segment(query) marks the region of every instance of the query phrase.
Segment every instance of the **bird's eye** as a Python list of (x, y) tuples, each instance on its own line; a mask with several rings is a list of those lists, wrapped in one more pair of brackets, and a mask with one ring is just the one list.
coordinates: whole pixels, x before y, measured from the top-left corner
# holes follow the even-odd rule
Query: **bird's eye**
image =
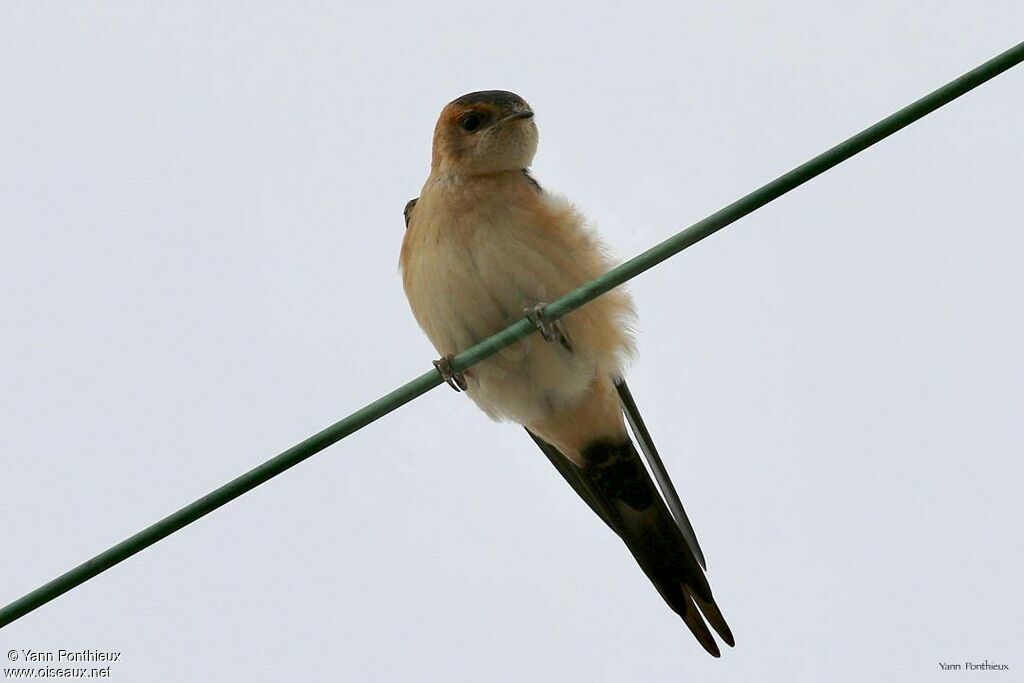
[(464, 130), (472, 132), (479, 128), (481, 121), (481, 117), (475, 113), (469, 113), (460, 118), (460, 125)]

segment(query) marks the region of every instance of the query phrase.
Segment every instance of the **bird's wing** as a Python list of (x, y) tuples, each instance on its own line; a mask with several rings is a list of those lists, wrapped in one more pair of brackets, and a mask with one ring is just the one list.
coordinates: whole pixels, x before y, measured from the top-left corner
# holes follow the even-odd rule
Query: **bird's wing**
[(542, 188), (538, 182), (532, 175), (528, 169), (524, 168), (521, 172), (524, 178), (533, 189), (539, 193), (543, 192)]
[(580, 469), (569, 460), (555, 447), (526, 429), (529, 435), (547, 457), (552, 464), (574, 490), (598, 516), (602, 518), (612, 531), (618, 534), (616, 527), (612, 520), (615, 513), (607, 508), (604, 502), (597, 497), (591, 492), (582, 476)]
[(624, 379), (620, 377), (614, 383), (626, 418), (643, 455), (652, 473), (664, 500), (688, 545), (704, 571), (707, 571), (705, 556), (700, 547), (694, 530), (682, 505), (681, 501), (661, 458), (643, 421), (640, 412)]
[(702, 568), (702, 558), (691, 528), (683, 513), (677, 518), (659, 491), (659, 487), (667, 491), (666, 498), (675, 494), (627, 387), (623, 384), (618, 388), (620, 404), (627, 415), (636, 437), (652, 462), (650, 470), (659, 472), (661, 481), (657, 484), (646, 469), (643, 458), (628, 437), (597, 440), (584, 449), (585, 466), (576, 465), (551, 444), (531, 433), (534, 440), (567, 482), (624, 542), (645, 573), (668, 604), (683, 620), (701, 645), (713, 656), (720, 656), (720, 651), (708, 627), (712, 627), (729, 646), (734, 645), (734, 638), (715, 600)]
[(408, 201), (404, 208), (403, 212), (404, 216), (406, 229), (408, 229), (411, 218), (411, 214), (419, 198), (415, 198)]

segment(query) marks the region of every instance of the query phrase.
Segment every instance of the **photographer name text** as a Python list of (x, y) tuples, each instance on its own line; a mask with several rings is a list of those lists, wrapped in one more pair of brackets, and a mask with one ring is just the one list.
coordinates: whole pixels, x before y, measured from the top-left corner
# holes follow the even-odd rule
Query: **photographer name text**
[[(122, 652), (87, 649), (83, 650), (69, 650), (61, 649), (45, 651), (38, 651), (30, 649), (20, 650), (20, 660), (24, 662), (119, 662)], [(19, 657), (12, 657), (11, 654), (18, 652), (12, 650), (9, 654), (9, 660), (16, 661)]]

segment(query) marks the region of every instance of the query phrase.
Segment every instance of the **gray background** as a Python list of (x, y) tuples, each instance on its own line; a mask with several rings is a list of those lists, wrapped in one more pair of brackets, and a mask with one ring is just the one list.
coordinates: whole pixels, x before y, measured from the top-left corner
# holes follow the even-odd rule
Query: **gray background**
[[(1022, 191), (1024, 70), (1020, 67), (631, 283), (641, 315), (641, 357), (629, 376), (709, 557), (710, 579), (739, 644), (716, 662), (704, 654), (605, 527), (577, 500), (519, 429), (490, 422), (454, 392), (439, 389), (0, 632), (0, 654), (11, 648), (121, 650), (113, 680), (797, 681), (946, 680), (937, 662), (996, 661), (1021, 672), (1024, 359)], [(0, 13), (0, 274), (4, 316), (0, 348), (0, 513), (4, 529), (0, 600), (4, 604), (427, 369), (434, 354), (407, 310), (396, 269), (404, 205), (426, 178), (433, 121), (445, 101), (476, 88), (514, 89), (534, 105), (542, 138), (535, 176), (583, 206), (620, 257), (632, 255), (1021, 40), (1022, 2), (695, 3), (547, 6), (516, 0), (467, 4), (4, 4)]]

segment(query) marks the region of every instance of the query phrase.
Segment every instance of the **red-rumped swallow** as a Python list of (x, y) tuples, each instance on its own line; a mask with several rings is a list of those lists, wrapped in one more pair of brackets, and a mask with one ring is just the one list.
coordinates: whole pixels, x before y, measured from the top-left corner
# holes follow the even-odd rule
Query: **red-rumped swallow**
[[(543, 189), (528, 171), (539, 142), (533, 111), (519, 95), (504, 91), (485, 91), (466, 94), (445, 106), (434, 129), (431, 171), (418, 198), (405, 206), (406, 231), (400, 259), (405, 292), (416, 320), (443, 358), (434, 363), (452, 387), (463, 390), (488, 416), (521, 424), (570, 485), (622, 540), (669, 606), (678, 613), (703, 647), (715, 657), (721, 653), (704, 620), (732, 647), (734, 638), (715, 601), (703, 570), (705, 563), (695, 535), (623, 379), (623, 367), (635, 353), (631, 330), (635, 315), (630, 296), (619, 287), (554, 322), (543, 316), (544, 304), (605, 273), (611, 266), (606, 250), (581, 213), (565, 199)], [(525, 316), (537, 325), (545, 341), (527, 338), (462, 373), (453, 372), (451, 358)], [(627, 421), (658, 482), (656, 487), (626, 429)]]

